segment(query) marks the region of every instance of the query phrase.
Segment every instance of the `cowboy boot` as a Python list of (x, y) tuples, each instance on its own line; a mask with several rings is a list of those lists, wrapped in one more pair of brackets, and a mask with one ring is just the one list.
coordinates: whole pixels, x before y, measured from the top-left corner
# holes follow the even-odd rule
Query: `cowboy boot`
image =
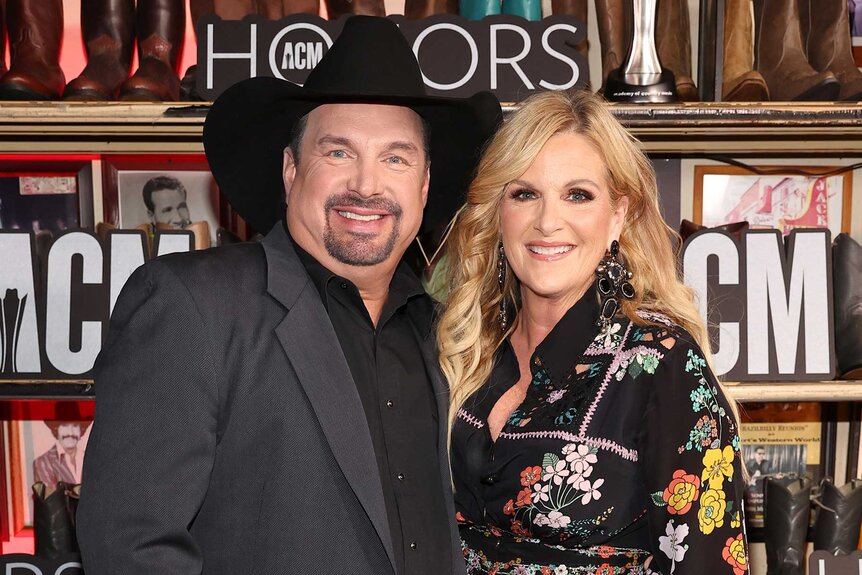
[(84, 38), (87, 57), (87, 64), (81, 74), (66, 86), (64, 98), (71, 100), (111, 100), (117, 97), (120, 84), (128, 78), (134, 42), (134, 27), (135, 13), (134, 0), (88, 0), (81, 4), (82, 33)]
[(349, 14), (358, 15), (386, 16), (385, 9), (384, 0), (325, 0), (327, 9), (328, 19), (333, 20), (343, 15)]
[(631, 21), (632, 17), (631, 9), (624, 0), (596, 0), (595, 4), (601, 49), (602, 71), (602, 93), (610, 73), (622, 67), (630, 45), (633, 25)]
[(462, 17), (468, 20), (480, 20), (487, 16), (499, 14), (502, 12), (502, 0), (460, 0), (459, 5), (459, 12)]
[(410, 19), (418, 19), (430, 16), (436, 14), (458, 14), (458, 0), (405, 0), (404, 16)]
[(691, 45), (689, 33), (690, 29), (688, 6), (687, 0), (658, 0), (655, 26), (656, 48), (662, 66), (672, 71), (675, 79), (677, 94), (681, 101), (698, 101), (698, 96), (697, 88), (692, 78), (691, 71)]
[(503, 0), (502, 9), (503, 14), (518, 16), (531, 21), (537, 21), (542, 19), (542, 8), (540, 0)]
[(817, 513), (814, 527), (813, 550), (826, 550), (832, 555), (848, 555), (856, 550), (862, 521), (862, 480), (852, 480), (841, 487), (837, 487), (826, 478), (821, 484), (820, 508)]
[(835, 343), (838, 376), (843, 379), (857, 380), (862, 379), (862, 246), (844, 232), (835, 237), (832, 250), (833, 264), (833, 288)]
[(42, 100), (59, 99), (65, 84), (65, 77), (59, 63), (63, 29), (63, 19), (62, 0), (6, 0), (6, 22), (9, 36), (10, 54), (10, 68), (0, 80), (0, 99), (17, 100)]
[(834, 74), (830, 72), (818, 72), (809, 64), (803, 46), (800, 26), (798, 5), (795, 0), (754, 0), (756, 30), (755, 49), (755, 68), (763, 75), (773, 100), (783, 101), (798, 100), (834, 100), (839, 93), (840, 85)]
[[(552, 14), (566, 14), (576, 16), (585, 26), (588, 21), (588, 0), (552, 0)], [(585, 40), (577, 45), (576, 49), (586, 58), (588, 57), (588, 42)]]
[(751, 0), (725, 0), (725, 17), (723, 47), (724, 47), (722, 93), (722, 101), (769, 101), (769, 91), (763, 76), (753, 68), (754, 48), (754, 31), (750, 8)]
[(34, 495), (33, 522), (35, 545), (35, 556), (48, 559), (71, 553), (78, 553), (78, 548), (73, 525), (69, 511), (65, 484), (59, 483), (51, 492), (43, 482), (36, 482), (32, 487)]
[(846, 0), (799, 0), (800, 19), (809, 61), (814, 69), (822, 72), (831, 71), (841, 84), (838, 100), (862, 100), (862, 74), (854, 62), (850, 40), (848, 12), (848, 4)]
[(122, 100), (147, 101), (176, 101), (179, 97), (179, 79), (177, 72), (179, 57), (183, 47), (185, 20), (185, 9), (183, 0), (139, 0), (137, 5), (136, 32), (138, 47), (139, 66), (134, 75), (123, 83), (120, 91)]
[(790, 480), (767, 477), (764, 481), (764, 538), (767, 560), (767, 575), (805, 575), (805, 543), (809, 523), (811, 482), (804, 478)]
[(274, 21), (293, 14), (303, 13), (319, 15), (319, 0), (258, 0), (258, 13), (268, 20)]

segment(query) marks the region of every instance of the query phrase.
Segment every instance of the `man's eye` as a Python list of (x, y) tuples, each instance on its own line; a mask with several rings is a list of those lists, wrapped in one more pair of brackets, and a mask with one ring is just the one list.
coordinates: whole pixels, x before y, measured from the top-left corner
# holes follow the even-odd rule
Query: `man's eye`
[(346, 151), (342, 150), (334, 150), (329, 152), (329, 156), (336, 158), (345, 158), (348, 156), (347, 155)]
[(386, 160), (390, 163), (393, 164), (402, 165), (406, 165), (406, 163), (405, 159), (399, 156), (391, 156)]

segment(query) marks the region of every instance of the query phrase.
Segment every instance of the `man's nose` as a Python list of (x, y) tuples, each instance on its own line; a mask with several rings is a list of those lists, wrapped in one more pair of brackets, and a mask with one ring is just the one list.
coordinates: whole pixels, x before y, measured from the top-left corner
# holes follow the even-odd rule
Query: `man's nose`
[(355, 168), (353, 172), (349, 186), (352, 191), (363, 197), (370, 197), (379, 193), (379, 176), (378, 171), (380, 167), (377, 162), (372, 159), (366, 159), (360, 158), (355, 164)]

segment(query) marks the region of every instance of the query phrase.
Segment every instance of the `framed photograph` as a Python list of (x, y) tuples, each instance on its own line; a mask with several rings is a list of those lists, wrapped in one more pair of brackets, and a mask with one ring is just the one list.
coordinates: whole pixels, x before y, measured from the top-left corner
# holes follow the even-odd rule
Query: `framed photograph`
[(201, 154), (173, 155), (107, 155), (103, 157), (104, 197), (104, 221), (121, 229), (198, 229), (199, 222), (206, 222), (209, 234), (209, 245), (216, 245), (218, 229), (222, 227), (234, 232), (237, 228), (237, 218), (220, 196), (215, 181), (210, 172), (205, 156)]
[[(852, 171), (835, 175), (826, 175), (841, 167), (819, 166), (796, 167), (782, 166), (757, 166), (758, 169), (769, 171), (770, 175), (759, 175), (734, 166), (700, 165), (694, 167), (694, 185), (693, 214), (694, 222), (709, 227), (736, 222), (747, 221), (752, 229), (779, 229), (785, 236), (794, 228), (828, 228), (834, 236), (841, 232), (850, 232), (851, 219)], [(811, 175), (798, 175), (800, 170)]]
[(11, 402), (4, 408), (5, 466), (7, 482), (5, 491), (11, 514), (8, 521), (10, 536), (19, 536), (32, 528), (33, 514), (33, 484), (40, 481), (45, 484), (48, 493), (52, 492), (60, 481), (73, 484), (81, 483), (81, 473), (84, 455), (89, 437), (95, 404), (91, 401), (53, 401), (35, 400)]
[(849, 9), (849, 21), (851, 38), (851, 42), (854, 59), (857, 67), (862, 67), (862, 0), (847, 0)]
[(785, 403), (748, 403), (743, 407), (740, 434), (742, 445), (742, 458), (749, 475), (745, 496), (745, 514), (749, 527), (763, 528), (763, 482), (767, 477), (784, 478), (808, 477), (815, 485), (823, 477), (824, 457), (829, 450), (823, 446), (824, 428), (820, 403), (789, 402)]
[(10, 156), (0, 155), (0, 229), (15, 229), (56, 234), (67, 229), (92, 226), (92, 158), (84, 157), (25, 156)]

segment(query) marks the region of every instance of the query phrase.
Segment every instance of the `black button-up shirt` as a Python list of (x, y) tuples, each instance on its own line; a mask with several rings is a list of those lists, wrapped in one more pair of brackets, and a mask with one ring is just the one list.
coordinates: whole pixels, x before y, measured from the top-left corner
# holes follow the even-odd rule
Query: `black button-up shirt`
[(388, 297), (376, 327), (372, 321), (358, 290), (352, 282), (331, 272), (294, 243), (298, 255), (320, 295), (338, 338), (363, 405), (376, 455), (399, 574), (438, 574), (441, 566), (452, 565), (448, 523), (453, 519), (447, 516), (439, 471), (438, 442), (439, 416), (432, 386), (425, 368), (416, 332), (426, 335), (431, 329), (433, 306), (416, 276), (402, 262), (391, 280)]

